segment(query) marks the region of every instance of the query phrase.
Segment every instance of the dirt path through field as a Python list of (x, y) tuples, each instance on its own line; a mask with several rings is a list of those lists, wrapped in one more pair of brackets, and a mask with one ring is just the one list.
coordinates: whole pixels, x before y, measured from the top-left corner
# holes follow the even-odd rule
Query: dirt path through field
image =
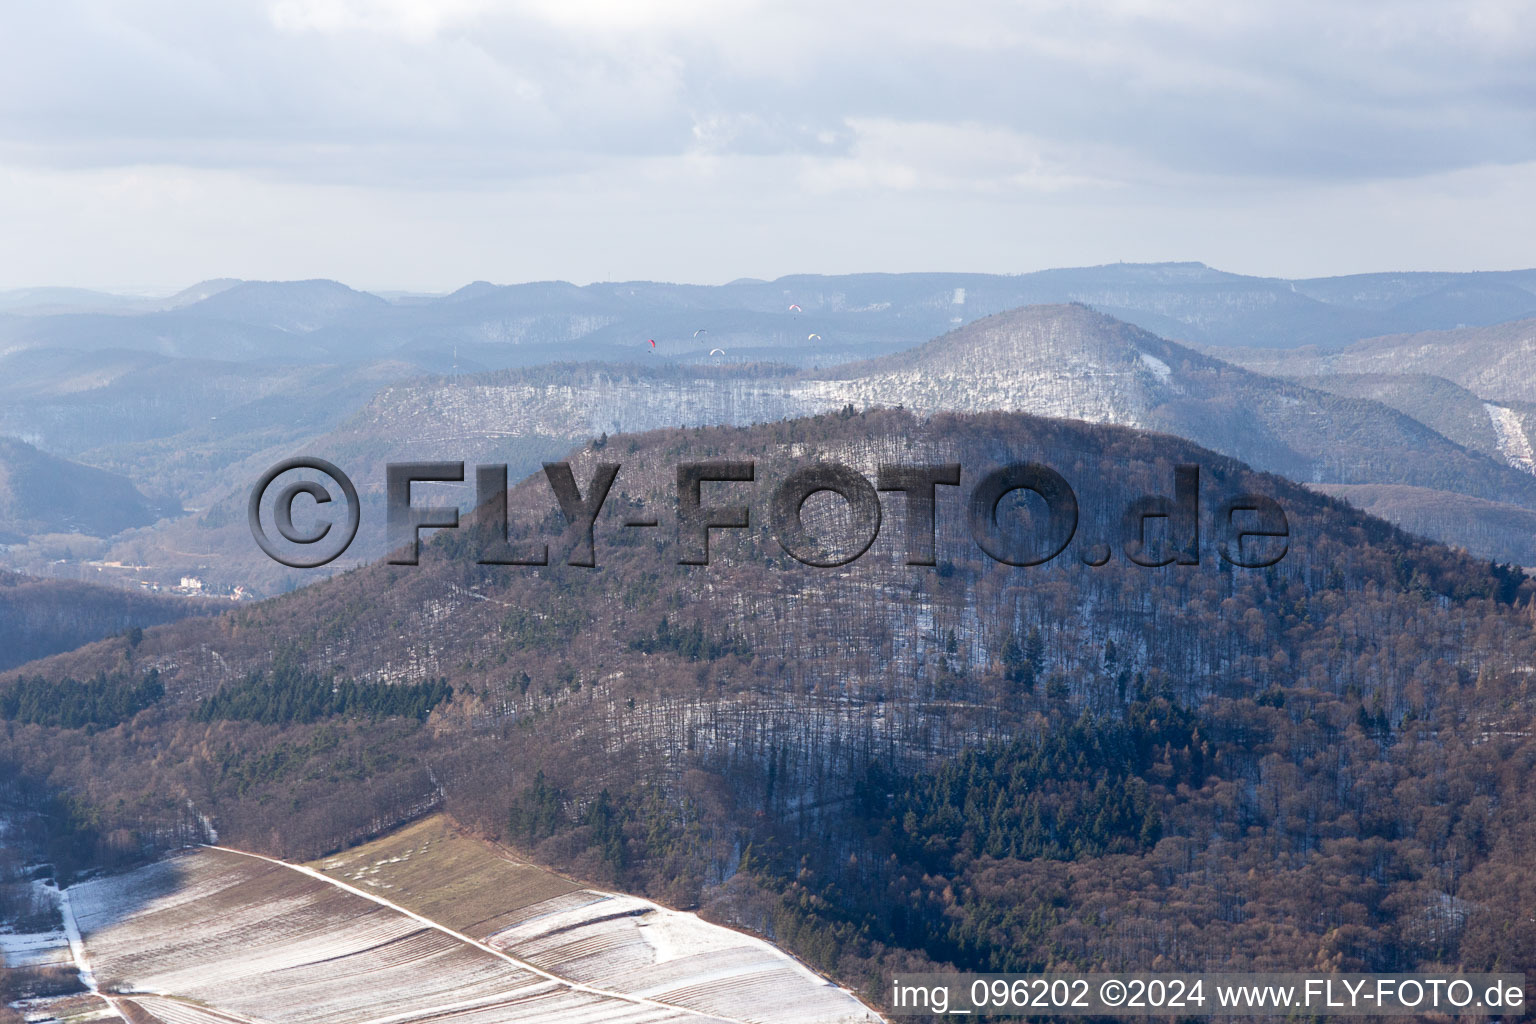
[(90, 967), (81, 933), (73, 911), (68, 889), (57, 889), (60, 911), (72, 958), (81, 983), (86, 986), (90, 993), (100, 999), (121, 1019), (127, 1020), (112, 997), (99, 991), (94, 975)]

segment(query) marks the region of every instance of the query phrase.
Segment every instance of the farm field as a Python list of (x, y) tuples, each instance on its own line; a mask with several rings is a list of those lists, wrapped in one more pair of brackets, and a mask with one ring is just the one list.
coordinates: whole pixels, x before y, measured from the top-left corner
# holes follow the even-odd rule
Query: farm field
[(7, 968), (25, 968), (69, 965), (71, 958), (67, 937), (59, 930), (42, 933), (16, 934), (0, 934), (0, 954)]
[(585, 888), (547, 870), (517, 860), (493, 844), (461, 832), (439, 815), (312, 865), (325, 874), (375, 893), (543, 970), (598, 988), (685, 1007), (699, 1013), (746, 1021), (816, 1024), (877, 1019), (847, 991), (836, 987), (768, 943), (642, 899)]
[(21, 1019), (31, 1024), (125, 1024), (161, 1024), (156, 1017), (125, 1015), (125, 1007), (110, 1005), (98, 996), (88, 993), (81, 993), (68, 996), (28, 1000), (20, 1004)]
[(89, 993), (29, 1008), (29, 1019), (123, 1020), (133, 1024), (401, 1024), (451, 1020), (457, 1024), (672, 1024), (803, 1024), (879, 1020), (853, 998), (766, 943), (632, 897), (589, 890), (458, 831), (446, 818), (437, 816), (309, 867), (215, 847), (188, 850), (128, 873), (95, 878), (67, 889), (67, 924), (77, 930)]
[(376, 894), (454, 930), (481, 940), (523, 918), (528, 907), (580, 890), (580, 885), (542, 868), (516, 860), (501, 848), (462, 832), (444, 815), (433, 815), (387, 835), (308, 865), (325, 875)]

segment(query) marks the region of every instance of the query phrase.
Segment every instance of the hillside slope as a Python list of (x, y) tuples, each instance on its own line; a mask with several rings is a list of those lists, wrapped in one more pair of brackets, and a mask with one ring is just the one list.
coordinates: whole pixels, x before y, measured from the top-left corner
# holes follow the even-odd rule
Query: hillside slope
[(20, 440), (0, 436), (0, 543), (18, 543), (31, 535), (79, 533), (103, 538), (134, 527), (147, 525), (172, 511), (149, 501), (126, 477), (52, 456)]
[[(1023, 308), (977, 321), (907, 352), (812, 373), (763, 364), (705, 367), (580, 364), (403, 382), (384, 388), (356, 415), (306, 447), (345, 467), (364, 496), (363, 530), (344, 564), (356, 565), (383, 555), (382, 488), (386, 463), (424, 459), (507, 463), (516, 476), (569, 447), (600, 435), (688, 426), (747, 425), (844, 409), (899, 406), (926, 415), (944, 412), (1021, 412), (1130, 426), (1176, 434), (1270, 472), (1321, 484), (1408, 486), (1442, 493), (1426, 517), (1421, 503), (1412, 514), (1414, 528), (1452, 543), (1465, 543), (1453, 497), (1459, 494), (1536, 511), (1536, 477), (1501, 458), (1491, 424), (1476, 448), (1464, 447), (1403, 412), (1370, 398), (1343, 395), (1251, 373), (1077, 305)], [(202, 522), (173, 525), (162, 542), (186, 551), (219, 546), (241, 582), (277, 576), (248, 543), (242, 515), (246, 494), (232, 490)], [(1477, 554), (1509, 561), (1522, 558), (1527, 538), (1497, 530), (1478, 534)], [(1390, 501), (1374, 510), (1393, 516)]]
[(1536, 512), (1517, 506), (1428, 489), (1387, 485), (1316, 484), (1313, 489), (1348, 502), (1369, 513), (1389, 520), (1407, 531), (1423, 536), (1437, 536), (1444, 542), (1471, 551), (1498, 551), (1503, 558), (1526, 567), (1536, 566)]
[(1469, 390), (1445, 378), (1427, 374), (1365, 373), (1333, 373), (1295, 378), (1299, 383), (1314, 389), (1346, 397), (1366, 399), (1386, 405), (1418, 421), (1458, 445), (1520, 469), (1525, 467), (1509, 459), (1499, 417), (1490, 411), (1490, 404)]
[(1292, 376), (1349, 373), (1416, 373), (1443, 377), (1492, 402), (1536, 403), (1536, 319), (1526, 318), (1492, 325), (1382, 336), (1359, 341), (1335, 353), (1305, 349), (1294, 352), (1243, 350), (1222, 353), (1224, 357), (1266, 373)]
[(188, 601), (63, 580), (38, 579), (0, 570), (0, 670), (8, 669), (32, 660), (73, 649), (104, 638), (169, 622), (207, 609)]
[(1345, 398), (1246, 371), (1079, 306), (1029, 308), (986, 318), (916, 349), (836, 372), (856, 404), (903, 404), (923, 411), (1003, 409), (1128, 425), (1176, 434), (1254, 465), (1298, 480), (1337, 483), (1392, 483), (1449, 490), (1536, 508), (1536, 481), (1495, 459), (1465, 450), (1418, 421), (1374, 401)]
[[(1327, 335), (1329, 345), (1398, 326), (1399, 306), (1440, 311), (1412, 323), (1438, 323), (1487, 286), (1516, 301), (1536, 279), (1521, 272), (1466, 281), (1455, 275), (1393, 275), (1294, 283), (1241, 277), (1190, 264), (1085, 268), (1011, 277), (964, 274), (804, 276), (710, 288), (649, 283), (470, 285), (450, 295), (388, 302), (332, 282), (224, 282), (150, 316), (14, 317), (0, 363), (0, 428), (55, 452), (162, 486), (203, 516), (124, 539), (105, 559), (143, 565), (161, 582), (210, 574), (218, 585), (273, 594), (300, 581), (256, 555), (242, 524), (243, 492), (268, 464), (301, 450), (355, 458), (365, 497), (392, 456), (500, 459), (523, 471), (590, 436), (681, 425), (744, 424), (874, 403), (948, 411), (1024, 411), (1167, 430), (1292, 478), (1332, 485), (1414, 487), (1442, 491), (1442, 499), (1397, 517), (1389, 504), (1372, 507), (1449, 542), (1461, 543), (1456, 517), (1424, 519), (1424, 508), (1446, 508), (1453, 494), (1534, 509), (1536, 406), (1438, 393), (1423, 377), (1396, 385), (1315, 377), (1293, 383), (1256, 375), (1077, 306), (1014, 310), (1019, 303), (1079, 299), (1172, 337), (1285, 346)], [(1497, 530), (1480, 532), (1476, 553), (1510, 562), (1526, 539)], [(12, 555), (12, 567), (42, 573), (58, 554), (42, 549)], [(353, 565), (377, 557), (381, 540), (370, 514)], [(1215, 354), (1247, 362), (1286, 357), (1220, 347)], [(892, 352), (950, 331), (914, 352)]]
[[(467, 527), (433, 539), (418, 566), (372, 565), (252, 608), (149, 630), (128, 671), (109, 644), (55, 657), (0, 678), (0, 697), (109, 672), (125, 695), (142, 693), (137, 674), (154, 668), (165, 695), (89, 732), (17, 718), (3, 749), (18, 778), (48, 781), (100, 816), (74, 823), (67, 848), (107, 862), (214, 822), (226, 842), (292, 857), (320, 857), (434, 805), (572, 875), (702, 912), (780, 943), (859, 991), (895, 970), (1198, 967), (1370, 970), (1536, 965), (1536, 931), (1521, 911), (1536, 895), (1529, 823), (1536, 807), (1533, 588), (1519, 577), (1408, 536), (1347, 506), (1169, 436), (1011, 414), (915, 416), (892, 411), (608, 439), (571, 455), (584, 494), (598, 461), (623, 463), (595, 536), (597, 569), (562, 565), (569, 546), (542, 474), (512, 488), (510, 541), (549, 544), (552, 566), (479, 565), (492, 537)], [(903, 498), (884, 494), (885, 522), (868, 553), (846, 566), (816, 570), (787, 557), (765, 519), (772, 490), (797, 467), (829, 459), (873, 478), (879, 463), (962, 463), (963, 487), (939, 489), (934, 567), (907, 566)], [(992, 468), (1034, 458), (1059, 470), (1078, 494), (1079, 529), (1060, 559), (1032, 568), (1008, 567), (982, 553), (970, 536), (964, 495)], [(1176, 463), (1201, 466), (1200, 564), (1146, 568), (1130, 562), (1118, 539), (1123, 508), (1141, 494), (1171, 494)], [(675, 515), (678, 462), (754, 458), (755, 482), (706, 485), (705, 504), (748, 504), (751, 529), (713, 531), (710, 565), (680, 565)], [(1244, 491), (1270, 496), (1289, 518), (1289, 553), (1269, 570), (1236, 568), (1219, 557), (1218, 503)], [(814, 533), (851, 528), (837, 501), (821, 496), (804, 507)], [(1004, 504), (1007, 543), (1023, 543), (1023, 507)], [(652, 514), (663, 524), (652, 532), (620, 525)]]

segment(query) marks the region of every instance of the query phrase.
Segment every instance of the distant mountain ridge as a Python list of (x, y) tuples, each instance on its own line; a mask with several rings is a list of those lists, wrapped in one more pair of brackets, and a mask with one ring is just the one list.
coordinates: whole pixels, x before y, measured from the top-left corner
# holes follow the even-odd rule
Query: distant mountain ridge
[(44, 316), (73, 313), (96, 312), (131, 314), (176, 309), (210, 296), (239, 282), (232, 279), (214, 279), (198, 283), (167, 297), (115, 293), (70, 287), (37, 287), (0, 291), (0, 313), (27, 316)]
[(1298, 380), (1340, 394), (1368, 394), (1423, 421), (1470, 448), (1487, 453), (1521, 471), (1536, 475), (1536, 317), (1486, 327), (1424, 332), (1367, 339), (1334, 353), (1308, 348), (1287, 352), (1248, 350), (1220, 351), (1234, 361), (1262, 372)]
[(1081, 306), (1042, 306), (991, 316), (910, 351), (828, 373), (846, 383), (848, 396), (856, 405), (904, 404), (924, 411), (1002, 409), (1120, 424), (1177, 434), (1262, 468), (1305, 482), (1394, 483), (1460, 490), (1490, 499), (1536, 504), (1534, 482), (1496, 458), (1466, 451), (1412, 418), (1376, 401), (1337, 396), (1282, 379), (1263, 377)]
[[(410, 296), (394, 303), (333, 281), (207, 282), (168, 300), (124, 300), (105, 313), (112, 297), (80, 297), (57, 314), (0, 318), (0, 351), (7, 347), (133, 348), (170, 355), (249, 360), (345, 361), (386, 357), (413, 359), (429, 369), (485, 370), (563, 360), (625, 360), (653, 337), (662, 357), (699, 360), (721, 347), (735, 360), (778, 360), (819, 367), (898, 351), (977, 318), (1024, 305), (1078, 301), (1168, 338), (1200, 345), (1339, 348), (1359, 339), (1392, 333), (1492, 324), (1536, 313), (1536, 271), (1458, 274), (1377, 274), (1292, 281), (1227, 273), (1194, 262), (1053, 269), (1018, 275), (946, 273), (791, 275), (772, 281), (741, 280), (715, 286), (610, 281), (583, 286), (557, 281), (498, 286), (479, 280), (444, 296)], [(699, 329), (708, 329), (708, 344), (696, 344)]]
[(1306, 349), (1290, 352), (1239, 351), (1228, 354), (1232, 360), (1262, 372), (1288, 376), (1363, 373), (1414, 373), (1438, 376), (1454, 382), (1488, 401), (1536, 403), (1536, 316), (1492, 325), (1368, 338), (1335, 352)]
[(147, 480), (191, 503), (199, 502), (207, 482), (224, 468), (268, 448), (298, 443), (342, 421), (386, 384), (420, 375), (420, 367), (385, 361), (365, 364), (300, 366), (169, 357), (131, 350), (29, 349), (0, 356), (0, 433), (12, 434), (48, 451)]
[[(264, 465), (300, 449), (331, 446), (371, 472), (386, 456), (499, 457), (521, 470), (588, 436), (678, 425), (744, 424), (841, 408), (896, 404), (924, 410), (1018, 410), (1178, 433), (1297, 480), (1323, 485), (1411, 487), (1530, 509), (1536, 403), (1522, 403), (1522, 322), (1487, 328), (1487, 337), (1510, 337), (1510, 356), (1486, 364), (1475, 344), (1451, 359), (1461, 377), (1437, 383), (1431, 362), (1401, 380), (1396, 355), (1364, 361), (1350, 380), (1338, 371), (1378, 342), (1345, 344), (1384, 330), (1505, 315), (1536, 293), (1536, 272), (1378, 275), (1287, 281), (1225, 273), (1196, 262), (1050, 270), (1027, 275), (943, 274), (802, 275), (713, 286), (628, 282), (579, 286), (559, 280), (504, 286), (478, 280), (448, 295), (386, 299), (330, 281), (207, 281), (159, 303), (155, 312), (0, 316), (0, 429), (62, 456), (149, 481), (203, 512), (195, 521), (171, 525), (170, 578), (227, 554), (237, 582), (282, 586), (242, 543), (238, 493)], [(1008, 311), (1066, 297), (1110, 320), (1025, 329)], [(1467, 540), (1447, 501), (1415, 502), (1416, 529), (1427, 507), (1443, 521), (1433, 535), (1456, 544)], [(1525, 543), (1489, 546), (1484, 530), (1473, 550), (1507, 559)], [(1332, 347), (1295, 350), (1234, 348), (1230, 342), (1289, 346), (1308, 341)], [(11, 564), (42, 572), (49, 554), (35, 553)], [(120, 547), (110, 558), (141, 564), (136, 547)], [(1425, 349), (1439, 349), (1452, 333), (1423, 337)]]
[[(1176, 434), (1291, 479), (1322, 484), (1407, 486), (1536, 509), (1536, 478), (1508, 464), (1495, 450), (1469, 450), (1383, 402), (1332, 393), (1247, 371), (1079, 305), (1029, 307), (982, 319), (903, 353), (815, 372), (763, 366), (718, 367), (573, 365), (404, 382), (386, 387), (360, 413), (311, 446), (356, 465), (364, 491), (378, 490), (385, 462), (416, 458), (506, 461), (519, 471), (535, 470), (545, 451), (600, 435), (680, 426), (745, 425), (842, 409), (899, 406), (923, 415), (1004, 411), (1108, 423)], [(1447, 500), (1434, 505), (1444, 520), (1437, 535), (1464, 544)]]
[(188, 314), (242, 322), (258, 327), (272, 327), (296, 333), (309, 333), (342, 321), (351, 316), (374, 314), (389, 305), (384, 299), (329, 280), (307, 280), (284, 282), (241, 281), (184, 307)]
[[(1231, 388), (1275, 388), (1290, 399), (1333, 409), (1365, 408), (1407, 430), (1422, 431), (1377, 402), (1347, 402), (1321, 391), (1253, 373), (1078, 305), (1028, 307), (989, 317), (897, 354), (820, 370), (798, 371), (766, 364), (704, 366), (571, 364), (405, 382), (384, 390), (346, 431), (359, 441), (375, 430), (388, 437), (392, 418), (402, 436), (410, 429), (434, 437), (504, 436), (517, 432), (558, 433), (563, 423), (574, 435), (710, 422), (741, 423), (825, 409), (852, 401), (857, 405), (902, 405), (922, 412), (1004, 410), (1170, 430), (1193, 429), (1178, 418), (1191, 416), (1195, 401), (1209, 403), (1238, 395)], [(1291, 472), (1310, 477), (1310, 467), (1291, 465)], [(1242, 427), (1228, 421), (1223, 431)]]
[(52, 456), (16, 439), (0, 436), (0, 542), (15, 543), (25, 536), (44, 533), (78, 533), (104, 538), (133, 527), (148, 525), (170, 511), (149, 500), (122, 476)]

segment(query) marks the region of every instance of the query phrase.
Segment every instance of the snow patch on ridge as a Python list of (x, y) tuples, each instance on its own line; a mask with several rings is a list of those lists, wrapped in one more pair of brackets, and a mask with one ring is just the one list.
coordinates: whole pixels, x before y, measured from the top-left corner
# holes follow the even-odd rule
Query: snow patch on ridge
[(1170, 366), (1162, 360), (1146, 352), (1139, 352), (1140, 359), (1159, 379), (1162, 383), (1166, 384), (1170, 381), (1172, 372)]
[(1511, 465), (1527, 472), (1536, 473), (1536, 453), (1517, 415), (1513, 410), (1490, 403), (1483, 404), (1490, 417), (1500, 451)]

